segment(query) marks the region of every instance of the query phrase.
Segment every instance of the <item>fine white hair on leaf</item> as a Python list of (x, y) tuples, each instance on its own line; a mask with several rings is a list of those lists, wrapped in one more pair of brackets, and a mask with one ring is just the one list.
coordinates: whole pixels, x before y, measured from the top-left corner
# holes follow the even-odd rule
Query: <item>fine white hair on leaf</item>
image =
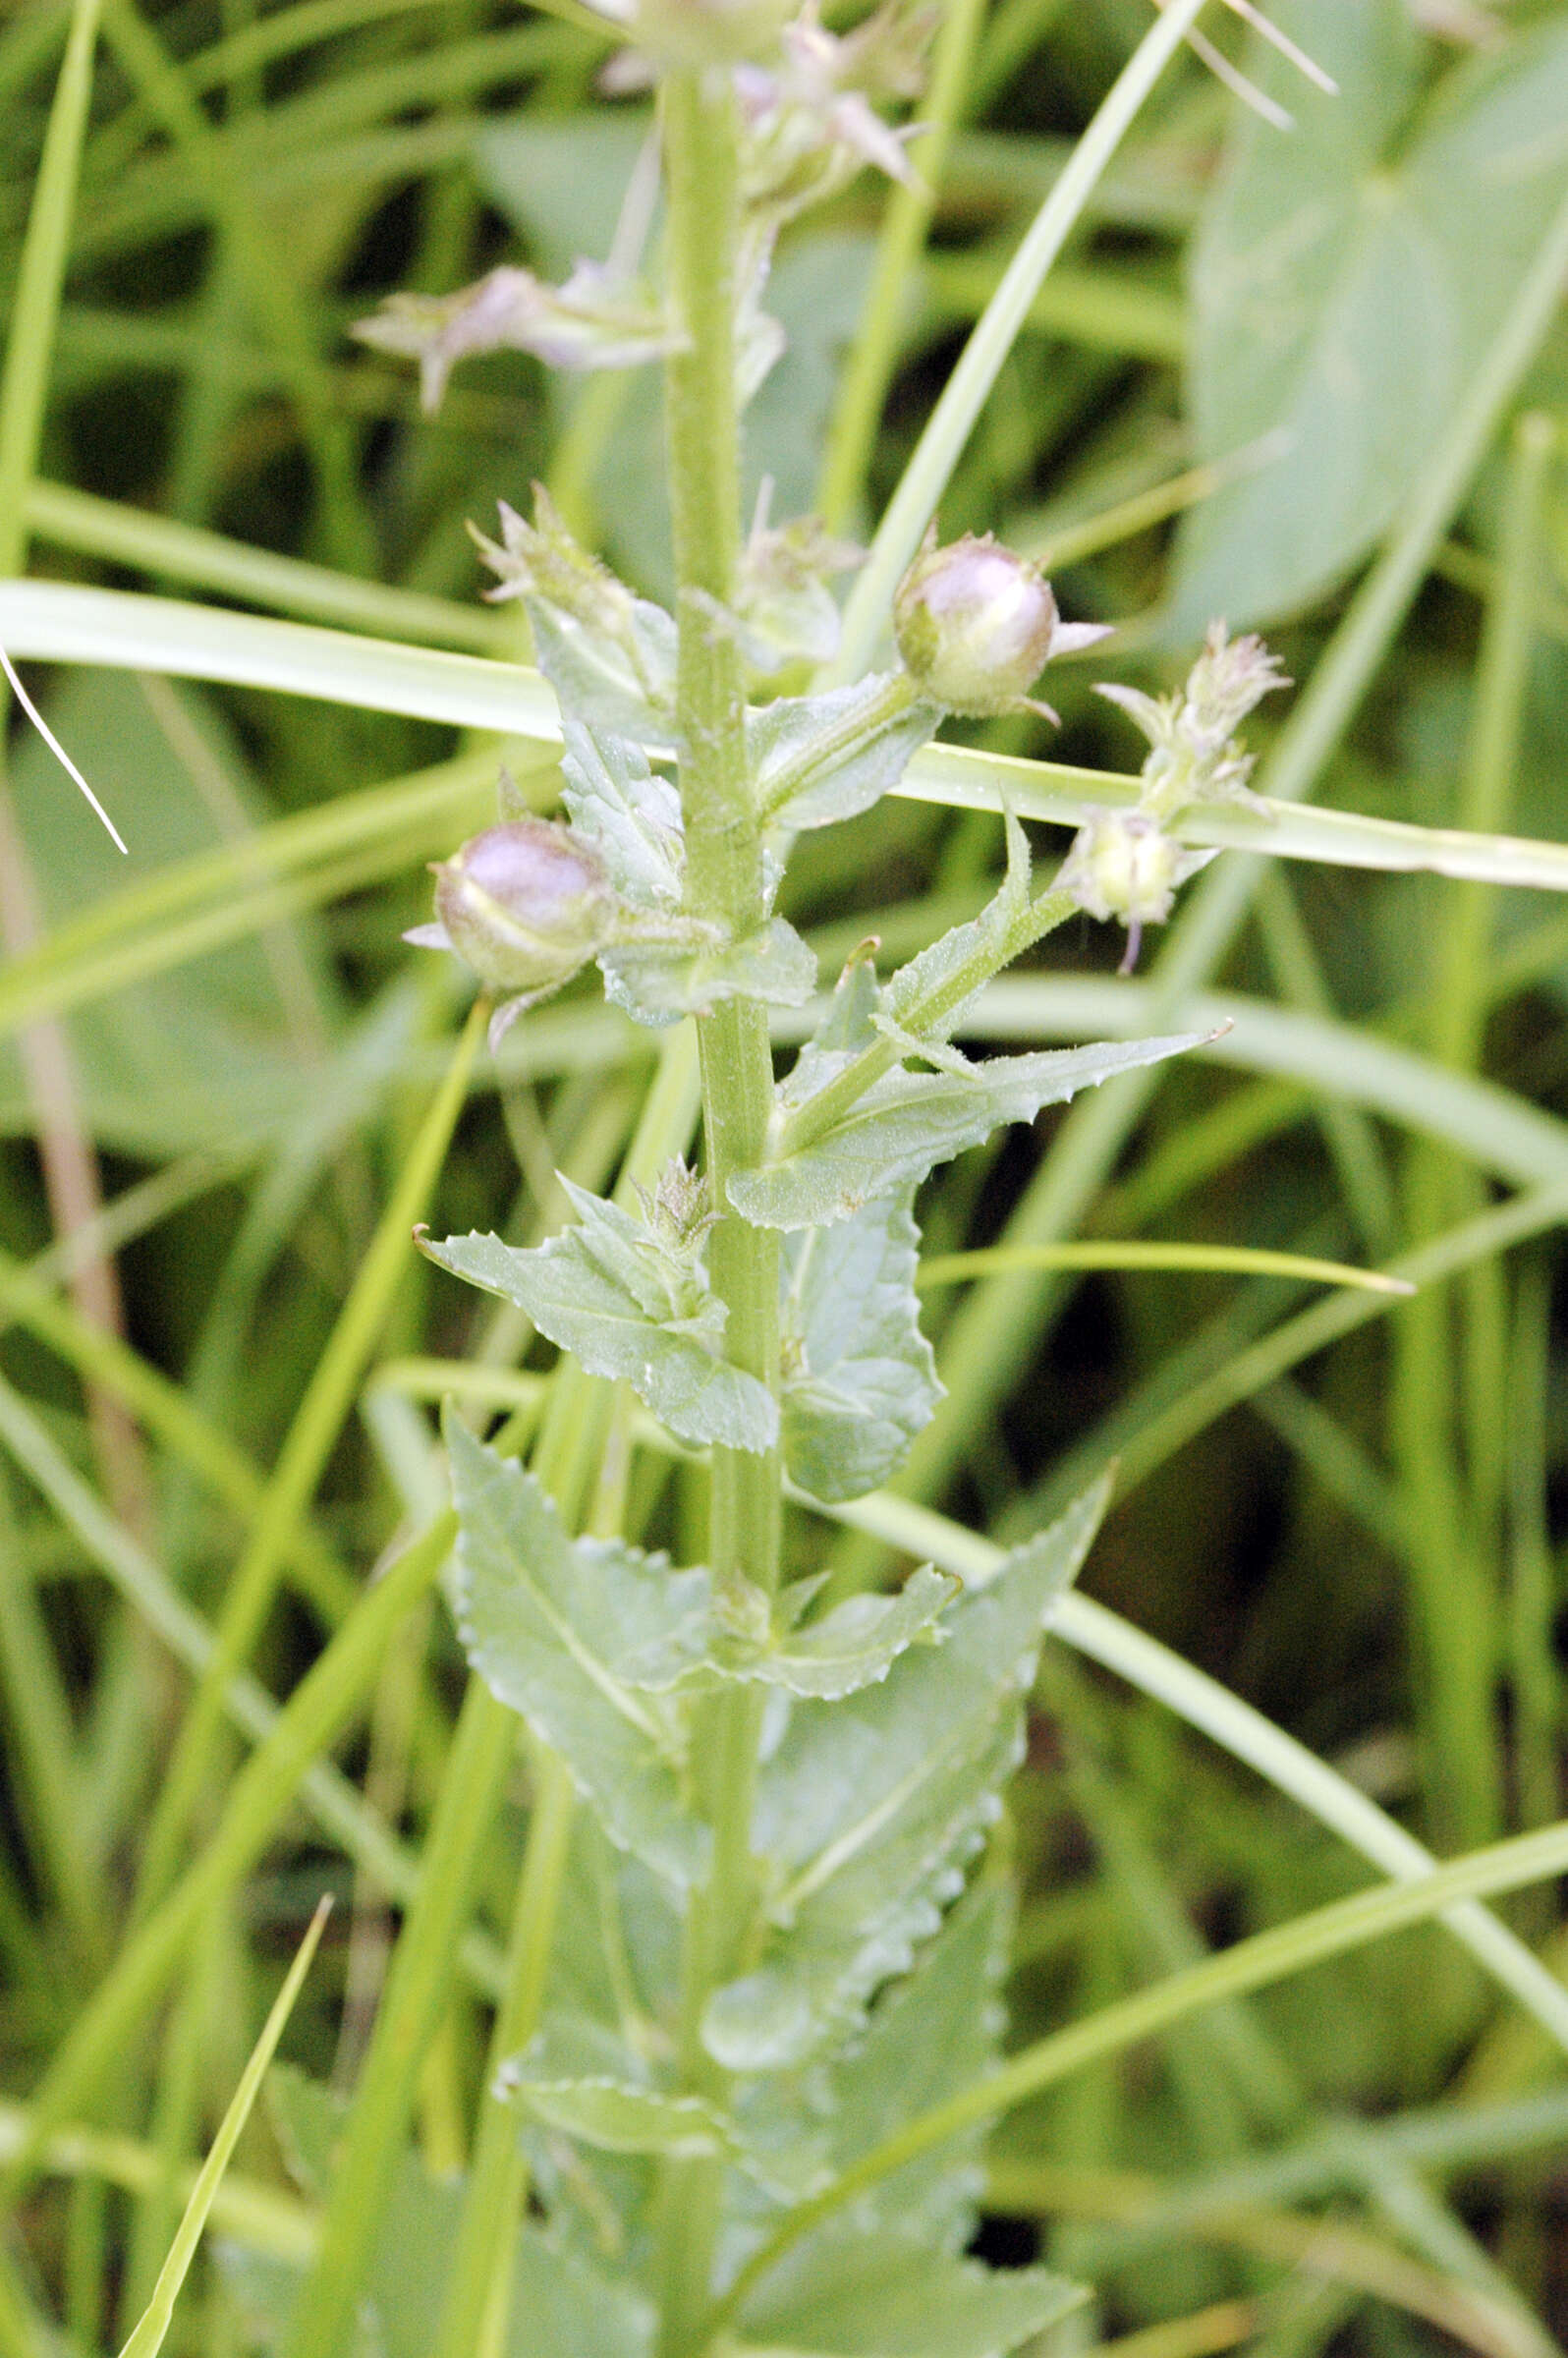
[(128, 847), (93, 789), (54, 735), (29, 696), (4, 648), (0, 646), (0, 665), (22, 708), (56, 758), (79, 787), (121, 853), (128, 856)]

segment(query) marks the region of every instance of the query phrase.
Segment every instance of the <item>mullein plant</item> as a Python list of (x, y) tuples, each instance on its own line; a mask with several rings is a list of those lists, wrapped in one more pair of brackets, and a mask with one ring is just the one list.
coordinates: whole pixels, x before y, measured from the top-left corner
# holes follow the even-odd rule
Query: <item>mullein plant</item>
[[(1067, 2315), (1082, 2295), (1042, 2267), (993, 2273), (965, 2255), (978, 2223), (979, 2131), (963, 2130), (866, 2183), (865, 2159), (990, 2067), (1011, 1903), (995, 1826), (1052, 1606), (1085, 1560), (1106, 1502), (1099, 1486), (975, 1587), (924, 1566), (896, 1593), (825, 1600), (821, 1576), (782, 1577), (785, 1500), (841, 1505), (891, 1477), (942, 1394), (917, 1311), (915, 1191), (934, 1165), (1083, 1089), (1194, 1044), (1186, 1037), (972, 1059), (955, 1044), (980, 990), (1076, 910), (1122, 922), (1132, 950), (1202, 859), (1167, 832), (1178, 809), (1246, 793), (1237, 726), (1279, 677), (1263, 647), (1215, 630), (1182, 692), (1162, 702), (1109, 688), (1150, 741), (1140, 805), (1092, 814), (1052, 882), (1036, 884), (1023, 828), (1007, 817), (1005, 876), (989, 905), (883, 980), (870, 941), (850, 961), (791, 1069), (775, 1078), (769, 1012), (814, 998), (816, 960), (775, 905), (796, 836), (868, 811), (945, 717), (1023, 711), (1048, 662), (1102, 634), (1063, 618), (1040, 572), (990, 538), (926, 539), (896, 592), (888, 669), (796, 694), (836, 652), (831, 576), (854, 557), (811, 521), (740, 526), (740, 416), (782, 342), (764, 308), (768, 259), (782, 224), (867, 164), (901, 178), (913, 167), (875, 105), (913, 97), (927, 19), (894, 2), (844, 38), (763, 0), (628, 0), (619, 84), (656, 83), (666, 203), (663, 285), (583, 264), (559, 290), (506, 267), (452, 299), (397, 298), (361, 335), (418, 360), (431, 404), (463, 355), (511, 345), (567, 367), (663, 363), (676, 587), (673, 615), (637, 594), (575, 543), (543, 493), (478, 542), (499, 598), (520, 600), (561, 711), (563, 820), (540, 816), (503, 776), (499, 820), (436, 868), (435, 918), (410, 938), (457, 953), (492, 999), (491, 1036), (594, 961), (608, 996), (642, 1025), (695, 1027), (702, 1095), (700, 1166), (672, 1151), (613, 1202), (568, 1184), (573, 1223), (532, 1251), (480, 1234), (420, 1242), (439, 1266), (516, 1306), (564, 1355), (554, 1391), (590, 1430), (588, 1377), (624, 1384), (676, 1449), (708, 1457), (706, 1560), (678, 1565), (601, 1528), (564, 1408), (524, 1464), (450, 1413), (444, 1429), (458, 1521), (451, 1603), (473, 1669), (528, 1730), (535, 1786), (516, 1984), (470, 2184), (392, 2205), (402, 2228), (360, 2303), (361, 2326), (400, 2350), (398, 2268), (447, 2271), (435, 2348), (678, 2358), (709, 2348), (977, 2358), (1011, 2350)], [(326, 2098), (285, 2081), (291, 2146), (318, 2191), (331, 2168)], [(326, 2358), (331, 2305), (307, 2296), (293, 2347)], [(853, 2202), (832, 2191), (859, 2164)]]

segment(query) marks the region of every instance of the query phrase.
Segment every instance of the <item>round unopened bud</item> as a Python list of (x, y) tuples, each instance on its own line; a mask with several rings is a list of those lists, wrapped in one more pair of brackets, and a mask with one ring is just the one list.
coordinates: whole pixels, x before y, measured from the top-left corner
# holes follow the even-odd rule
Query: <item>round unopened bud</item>
[(566, 981), (608, 940), (619, 905), (594, 848), (563, 824), (530, 815), (493, 826), (466, 842), (450, 860), (434, 865), (436, 912), (450, 946), (490, 989), (509, 993), (543, 992)]
[(1058, 634), (1058, 613), (1051, 588), (1036, 566), (984, 534), (938, 547), (933, 533), (902, 580), (894, 599), (895, 636), (902, 659), (924, 694), (963, 717), (991, 717), (1016, 708), (1047, 661)]

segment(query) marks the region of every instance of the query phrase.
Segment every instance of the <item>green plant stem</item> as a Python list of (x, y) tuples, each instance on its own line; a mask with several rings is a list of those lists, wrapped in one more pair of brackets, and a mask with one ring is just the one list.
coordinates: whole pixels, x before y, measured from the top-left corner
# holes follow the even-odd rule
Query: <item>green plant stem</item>
[[(962, 966), (923, 993), (912, 995), (898, 1010), (900, 1025), (905, 1034), (940, 1039), (951, 1016), (1001, 970), (1077, 912), (1079, 905), (1069, 892), (1048, 891), (1023, 906), (1006, 928), (979, 940)], [(778, 1149), (779, 1158), (805, 1150), (822, 1138), (878, 1080), (912, 1051), (892, 1040), (881, 1039), (865, 1049), (785, 1122)]]
[(815, 506), (830, 531), (849, 530), (864, 492), (866, 477), (887, 390), (897, 363), (910, 303), (912, 277), (919, 267), (954, 126), (961, 113), (984, 8), (982, 0), (954, 0), (942, 13), (933, 52), (929, 89), (920, 108), (921, 131), (915, 175), (894, 189), (886, 203), (872, 274), (837, 393)]
[[(663, 85), (670, 288), (687, 342), (666, 367), (668, 467), (678, 590), (680, 769), (691, 910), (742, 938), (763, 924), (766, 906), (760, 827), (746, 758), (743, 673), (734, 640), (714, 623), (714, 607), (731, 603), (740, 537), (734, 326), (741, 260), (736, 100), (725, 74), (676, 73)], [(727, 1356), (778, 1392), (779, 1240), (726, 1211), (728, 1175), (760, 1160), (773, 1093), (766, 1009), (756, 1002), (730, 1001), (699, 1021), (706, 1160), (716, 1225), (708, 1248), (711, 1282), (727, 1313)], [(735, 1968), (756, 1904), (750, 1839), (759, 1719), (757, 1697), (741, 1687), (700, 1705), (693, 1739), (701, 1805), (713, 1830), (713, 1863), (707, 1886), (692, 1895), (683, 1936), (680, 2064), (687, 2085), (722, 2102), (728, 2079), (702, 2046), (701, 2019), (709, 1994)], [(721, 2159), (672, 2161), (661, 2173), (655, 2281), (660, 2310), (659, 2358), (679, 2358), (699, 2346), (710, 2293), (723, 2186)], [(769, 1594), (778, 1584), (782, 1475), (778, 1451), (713, 1450), (708, 1561), (718, 1584), (748, 1581)]]
[(838, 681), (858, 677), (886, 627), (894, 590), (931, 517), (1042, 280), (1056, 258), (1125, 133), (1199, 15), (1204, 0), (1169, 0), (1156, 24), (1148, 30), (1085, 132), (1024, 239), (946, 385), (884, 515), (846, 607), (840, 651), (832, 672)]

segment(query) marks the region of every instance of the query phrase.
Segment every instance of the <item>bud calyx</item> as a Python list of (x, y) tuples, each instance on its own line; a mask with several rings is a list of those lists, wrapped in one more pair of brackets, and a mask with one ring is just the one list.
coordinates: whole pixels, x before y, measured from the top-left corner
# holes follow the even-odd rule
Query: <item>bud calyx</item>
[(934, 524), (894, 596), (894, 628), (900, 655), (924, 695), (963, 717), (989, 717), (1028, 708), (1057, 719), (1051, 707), (1034, 702), (1026, 693), (1050, 657), (1083, 647), (1107, 635), (1106, 626), (1062, 624), (1049, 583), (1036, 566), (987, 535), (966, 534), (953, 544), (937, 545)]

